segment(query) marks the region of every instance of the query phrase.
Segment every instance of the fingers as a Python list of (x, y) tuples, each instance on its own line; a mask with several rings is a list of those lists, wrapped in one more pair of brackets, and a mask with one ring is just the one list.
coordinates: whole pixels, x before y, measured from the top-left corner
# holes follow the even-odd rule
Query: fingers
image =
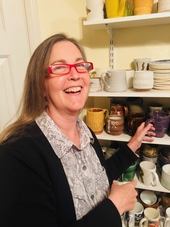
[(128, 182), (134, 185), (135, 188), (137, 184), (137, 180), (133, 180), (130, 182)]
[(121, 214), (127, 211), (132, 210), (134, 206), (137, 199), (137, 192), (135, 188), (137, 183), (137, 181), (135, 180), (132, 181), (125, 184), (118, 184), (118, 181), (113, 181), (113, 183), (111, 189), (110, 195), (108, 197), (115, 205), (117, 208), (120, 214)]

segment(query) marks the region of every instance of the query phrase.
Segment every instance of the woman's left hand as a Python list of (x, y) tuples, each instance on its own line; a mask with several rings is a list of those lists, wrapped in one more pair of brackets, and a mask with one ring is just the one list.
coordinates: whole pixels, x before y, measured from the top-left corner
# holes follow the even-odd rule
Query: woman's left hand
[(137, 129), (135, 134), (131, 139), (128, 144), (127, 144), (130, 149), (134, 152), (136, 152), (140, 147), (142, 143), (142, 141), (151, 142), (155, 141), (154, 140), (153, 136), (155, 136), (154, 129), (155, 131), (155, 129), (152, 124), (149, 123), (146, 127), (144, 121)]

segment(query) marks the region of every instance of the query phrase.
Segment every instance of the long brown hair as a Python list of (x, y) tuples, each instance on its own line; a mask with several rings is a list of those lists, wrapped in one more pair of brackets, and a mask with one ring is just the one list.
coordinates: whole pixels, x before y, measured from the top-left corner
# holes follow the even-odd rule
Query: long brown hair
[(24, 89), (23, 94), (18, 111), (19, 115), (18, 119), (13, 123), (6, 128), (0, 135), (0, 144), (7, 140), (11, 135), (14, 138), (18, 137), (24, 128), (26, 124), (33, 122), (46, 108), (46, 103), (44, 95), (44, 87), (46, 70), (48, 66), (50, 56), (53, 45), (58, 42), (63, 41), (68, 41), (73, 43), (80, 51), (85, 62), (86, 61), (86, 57), (83, 49), (77, 41), (73, 38), (69, 38), (64, 34), (60, 33), (52, 36), (43, 41), (36, 49), (33, 54), (30, 60), (27, 68), (25, 80), (24, 85)]

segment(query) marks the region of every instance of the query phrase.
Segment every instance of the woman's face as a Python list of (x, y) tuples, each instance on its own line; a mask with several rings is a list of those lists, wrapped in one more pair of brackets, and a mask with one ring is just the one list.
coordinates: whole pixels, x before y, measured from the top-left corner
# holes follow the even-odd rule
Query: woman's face
[[(90, 80), (88, 72), (86, 73), (78, 73), (75, 68), (72, 67), (70, 73), (66, 75), (59, 76), (51, 78), (46, 78), (45, 83), (45, 96), (47, 96), (48, 104), (48, 110), (52, 115), (56, 112), (62, 114), (62, 115), (67, 114), (78, 114), (79, 110), (83, 108), (89, 93)], [(61, 41), (53, 45), (49, 61), (49, 65), (54, 64), (73, 64), (84, 61), (80, 51), (74, 44), (68, 41)], [(55, 76), (54, 74), (50, 75)]]

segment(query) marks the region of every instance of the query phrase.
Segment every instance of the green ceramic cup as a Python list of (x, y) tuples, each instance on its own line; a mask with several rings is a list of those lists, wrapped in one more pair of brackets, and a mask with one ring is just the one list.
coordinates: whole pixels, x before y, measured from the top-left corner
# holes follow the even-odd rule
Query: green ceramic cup
[(138, 162), (137, 160), (134, 164), (133, 162), (133, 165), (129, 166), (127, 170), (123, 173), (121, 177), (121, 181), (127, 181), (125, 182), (132, 181), (133, 180), (135, 175), (138, 163)]

